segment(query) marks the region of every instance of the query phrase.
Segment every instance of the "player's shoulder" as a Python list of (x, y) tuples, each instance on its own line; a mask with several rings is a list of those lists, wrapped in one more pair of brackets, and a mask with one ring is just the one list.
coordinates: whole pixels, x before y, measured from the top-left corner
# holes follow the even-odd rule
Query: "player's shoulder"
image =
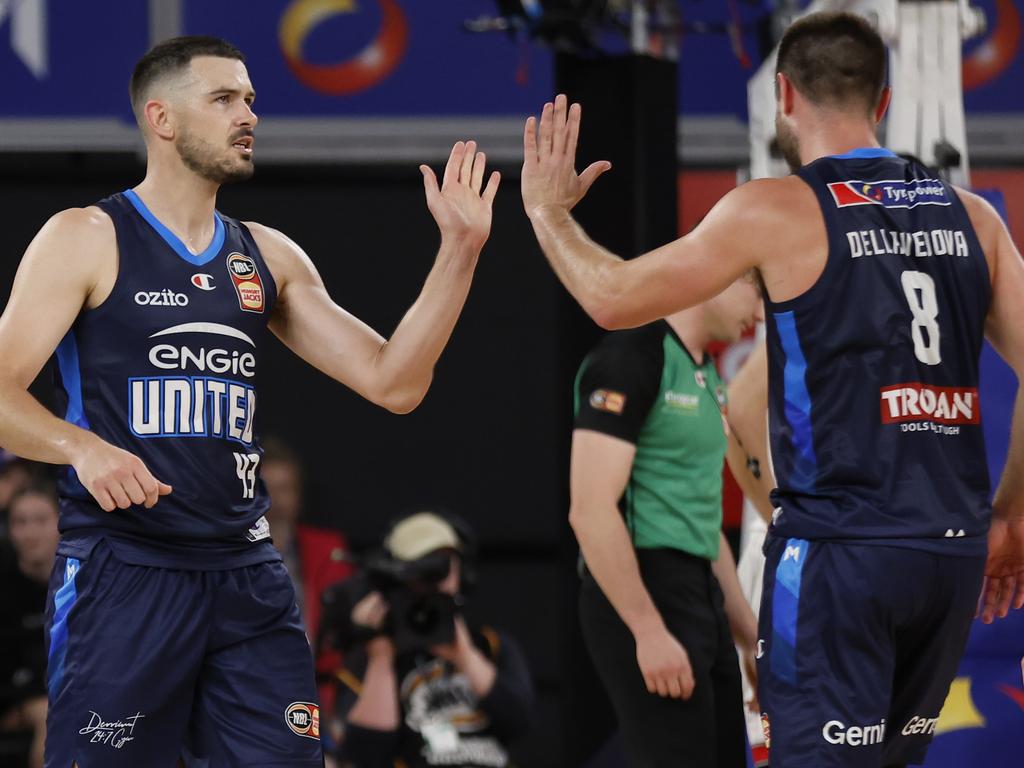
[[(759, 236), (761, 225), (780, 226), (788, 220), (818, 208), (815, 194), (808, 184), (795, 174), (780, 178), (765, 178), (753, 179), (739, 185), (722, 198), (719, 205), (723, 206), (739, 236), (744, 232)], [(753, 226), (744, 228), (744, 224)]]
[(992, 204), (982, 196), (969, 190), (955, 185), (951, 185), (955, 193), (963, 205), (972, 223), (976, 229), (980, 227), (1001, 226), (1002, 219)]
[(745, 202), (756, 201), (760, 206), (769, 207), (783, 208), (794, 200), (814, 199), (814, 193), (805, 181), (795, 173), (784, 177), (771, 177), (752, 179), (736, 187), (733, 192), (738, 200)]
[(1000, 248), (1000, 242), (1007, 237), (1005, 222), (991, 203), (982, 196), (963, 188), (954, 185), (953, 189), (962, 204), (977, 238), (985, 254), (990, 270), (994, 269)]
[(263, 259), (269, 268), (277, 284), (279, 296), (287, 285), (294, 280), (310, 273), (312, 266), (308, 257), (299, 245), (280, 230), (254, 221), (240, 222), (250, 233)]
[(777, 254), (791, 253), (794, 249), (805, 250), (813, 245), (809, 241), (820, 234), (820, 227), (807, 226), (808, 222), (822, 221), (821, 210), (814, 190), (796, 175), (780, 178), (761, 178), (748, 181), (734, 188), (717, 203), (697, 231), (704, 229), (715, 233), (734, 248), (743, 252), (759, 254), (756, 263), (763, 268), (765, 259)]
[(243, 221), (242, 224), (247, 228), (261, 251), (267, 250), (276, 251), (284, 250), (301, 252), (301, 248), (290, 238), (279, 230), (255, 221)]
[(109, 215), (99, 206), (88, 206), (86, 207), (64, 209), (51, 216), (39, 233), (58, 238), (70, 238), (76, 240), (84, 239), (84, 245), (100, 241), (108, 241), (116, 236), (113, 222)]
[(52, 264), (54, 268), (84, 274), (115, 254), (117, 245), (115, 228), (112, 219), (97, 205), (83, 208), (69, 208), (52, 215), (41, 228), (26, 252), (26, 258), (30, 263), (41, 265)]

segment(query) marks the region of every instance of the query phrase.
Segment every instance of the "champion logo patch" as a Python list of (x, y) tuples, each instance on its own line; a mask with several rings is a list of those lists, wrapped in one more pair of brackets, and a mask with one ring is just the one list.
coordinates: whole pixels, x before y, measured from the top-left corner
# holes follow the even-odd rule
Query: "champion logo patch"
[(205, 291), (209, 291), (214, 290), (215, 286), (213, 277), (211, 275), (204, 273), (198, 273), (193, 275), (192, 276), (190, 282), (195, 286)]
[(285, 722), (293, 733), (300, 736), (320, 740), (320, 718), (319, 707), (316, 703), (304, 702), (293, 702), (285, 709)]
[(265, 298), (264, 287), (255, 260), (250, 256), (237, 252), (232, 252), (227, 258), (227, 270), (232, 281), (242, 311), (260, 313), (264, 312)]

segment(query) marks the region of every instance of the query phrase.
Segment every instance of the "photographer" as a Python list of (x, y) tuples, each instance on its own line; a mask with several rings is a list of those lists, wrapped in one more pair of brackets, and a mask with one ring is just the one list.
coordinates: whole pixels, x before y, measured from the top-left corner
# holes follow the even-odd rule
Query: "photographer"
[(345, 719), (345, 732), (339, 755), (342, 765), (366, 768), (403, 764), (411, 768), (434, 765), (501, 768), (512, 765), (506, 745), (527, 731), (533, 695), (529, 674), (520, 650), (510, 637), (485, 627), (472, 632), (461, 614), (463, 590), (473, 581), (473, 536), (454, 518), (424, 511), (398, 521), (385, 538), (383, 559), (364, 568), (371, 592), (357, 598), (350, 614), (353, 635), (362, 637), (364, 646), (345, 655), (350, 666), (335, 675), (356, 699)]

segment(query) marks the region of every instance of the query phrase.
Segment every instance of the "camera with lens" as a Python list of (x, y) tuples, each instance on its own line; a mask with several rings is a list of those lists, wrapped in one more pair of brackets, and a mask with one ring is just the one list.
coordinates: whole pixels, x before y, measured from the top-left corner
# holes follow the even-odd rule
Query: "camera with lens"
[[(355, 560), (358, 570), (351, 578), (328, 587), (322, 597), (324, 609), (318, 645), (328, 643), (344, 652), (381, 634), (391, 637), (397, 653), (427, 649), (452, 642), (455, 635), (455, 619), (463, 605), (462, 592), (472, 579), (472, 538), (465, 525), (452, 516), (435, 512), (421, 512), (398, 520), (386, 535), (382, 549)], [(355, 624), (352, 620), (353, 609), (365, 596), (378, 591), (389, 607), (383, 626), (378, 629)], [(461, 586), (454, 595), (440, 589), (440, 585), (449, 575), (454, 557), (460, 564)]]

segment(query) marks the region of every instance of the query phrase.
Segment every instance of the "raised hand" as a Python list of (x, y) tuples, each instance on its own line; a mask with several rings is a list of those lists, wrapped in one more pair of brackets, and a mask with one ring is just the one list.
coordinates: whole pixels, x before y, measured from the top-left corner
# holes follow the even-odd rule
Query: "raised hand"
[(134, 504), (149, 508), (153, 507), (161, 496), (171, 493), (172, 487), (157, 480), (150, 472), (141, 459), (131, 453), (97, 438), (91, 441), (73, 463), (78, 479), (105, 511), (110, 512), (116, 509), (127, 509)]
[(425, 165), (421, 165), (428, 207), (439, 227), (443, 240), (461, 241), (477, 249), (481, 249), (489, 236), (492, 216), (492, 206), (500, 180), (500, 174), (496, 171), (491, 174), (486, 187), (481, 191), (485, 171), (486, 157), (484, 153), (476, 151), (477, 144), (472, 141), (465, 143), (460, 141), (454, 145), (448, 160), (440, 188), (433, 170)]
[(1018, 609), (1024, 607), (1024, 518), (1005, 519), (994, 516), (988, 538), (988, 558), (986, 563), (984, 585), (979, 607), (979, 612), (984, 623), (991, 623), (996, 618), (1005, 618), (1011, 608)]
[(527, 215), (531, 217), (536, 209), (550, 205), (570, 210), (582, 199), (596, 179), (612, 167), (609, 161), (594, 162), (578, 175), (575, 170), (575, 157), (581, 118), (581, 106), (577, 103), (569, 107), (567, 97), (560, 93), (553, 103), (545, 104), (540, 120), (539, 135), (536, 117), (527, 118), (524, 134), (524, 162), (521, 180), (522, 195)]

